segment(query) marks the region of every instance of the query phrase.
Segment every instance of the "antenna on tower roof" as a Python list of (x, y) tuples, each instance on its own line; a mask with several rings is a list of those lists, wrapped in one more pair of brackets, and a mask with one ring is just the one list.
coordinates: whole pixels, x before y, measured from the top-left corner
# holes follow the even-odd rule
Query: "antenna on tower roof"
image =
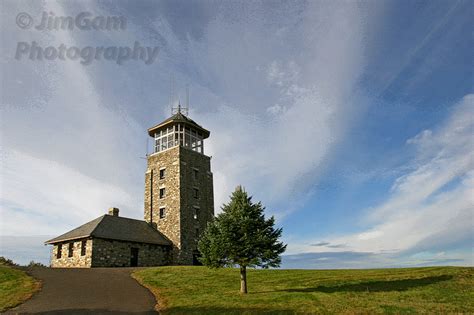
[(178, 98), (178, 106), (176, 107), (172, 107), (172, 115), (177, 114), (182, 114), (186, 116), (188, 116), (189, 109), (186, 105), (186, 107), (181, 106), (180, 102), (180, 98)]
[(170, 95), (169, 104), (172, 114), (173, 112), (174, 94), (174, 87), (175, 83), (174, 80), (174, 76), (172, 73), (170, 76)]
[(186, 84), (186, 106), (189, 110), (189, 84)]

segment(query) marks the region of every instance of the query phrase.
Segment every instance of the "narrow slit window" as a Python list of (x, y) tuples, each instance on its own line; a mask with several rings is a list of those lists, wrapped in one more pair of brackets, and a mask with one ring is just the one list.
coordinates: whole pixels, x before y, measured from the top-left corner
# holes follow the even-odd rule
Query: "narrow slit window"
[(84, 240), (81, 243), (81, 256), (85, 256), (86, 254), (86, 248), (87, 242), (88, 241)]
[(193, 169), (193, 179), (196, 180), (198, 179), (199, 170), (197, 169)]
[(74, 245), (74, 244), (72, 241), (70, 244), (69, 242), (68, 249), (68, 257), (73, 257)]
[(199, 189), (198, 188), (194, 188), (194, 193), (193, 194), (195, 199), (199, 199)]
[(166, 175), (165, 169), (160, 169), (159, 172), (159, 179), (164, 179)]
[(165, 218), (166, 213), (165, 212), (165, 208), (160, 208), (159, 211), (159, 218), (161, 219)]
[(56, 258), (59, 259), (62, 257), (62, 244), (58, 244), (57, 247), (57, 249)]
[(200, 209), (198, 207), (194, 207), (194, 214), (193, 216), (195, 220), (198, 220), (199, 219), (199, 215)]
[(159, 198), (162, 199), (165, 197), (166, 191), (165, 193), (165, 188), (160, 188), (159, 193)]

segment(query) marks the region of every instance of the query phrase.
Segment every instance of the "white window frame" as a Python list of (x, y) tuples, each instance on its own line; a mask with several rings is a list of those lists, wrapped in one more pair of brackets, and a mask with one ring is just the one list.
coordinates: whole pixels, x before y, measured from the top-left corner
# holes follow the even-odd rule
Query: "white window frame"
[(203, 135), (201, 131), (197, 131), (196, 129), (188, 127), (184, 124), (177, 124), (172, 126), (162, 129), (155, 133), (155, 152), (161, 152), (179, 145), (190, 149), (196, 152), (203, 154), (204, 152), (204, 148)]

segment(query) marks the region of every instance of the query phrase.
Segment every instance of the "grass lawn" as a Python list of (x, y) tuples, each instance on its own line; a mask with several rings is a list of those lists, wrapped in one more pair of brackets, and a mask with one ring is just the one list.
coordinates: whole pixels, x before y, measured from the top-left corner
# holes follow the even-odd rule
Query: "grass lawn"
[(0, 312), (4, 311), (21, 303), (30, 297), (33, 293), (39, 289), (40, 285), (40, 282), (27, 275), (24, 271), (0, 264)]
[(448, 267), (438, 267), (395, 269), (349, 270), (248, 270), (249, 295), (239, 295), (240, 282), (238, 269), (211, 270), (205, 267), (172, 266), (141, 269), (132, 274), (141, 283), (150, 289), (157, 297), (159, 310), (164, 314), (292, 314), (299, 313), (304, 314), (359, 313), (412, 314), (417, 313), (434, 314), (457, 313), (474, 313), (474, 268)]

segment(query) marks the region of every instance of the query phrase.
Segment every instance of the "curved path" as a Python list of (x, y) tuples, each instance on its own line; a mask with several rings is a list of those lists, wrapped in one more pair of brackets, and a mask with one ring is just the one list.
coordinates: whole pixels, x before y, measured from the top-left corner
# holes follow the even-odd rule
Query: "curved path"
[(6, 312), (6, 314), (154, 314), (158, 314), (154, 311), (155, 297), (130, 276), (134, 268), (104, 268), (82, 269), (65, 269), (37, 268), (29, 272), (33, 277), (42, 280), (42, 289), (29, 300), (23, 304)]

